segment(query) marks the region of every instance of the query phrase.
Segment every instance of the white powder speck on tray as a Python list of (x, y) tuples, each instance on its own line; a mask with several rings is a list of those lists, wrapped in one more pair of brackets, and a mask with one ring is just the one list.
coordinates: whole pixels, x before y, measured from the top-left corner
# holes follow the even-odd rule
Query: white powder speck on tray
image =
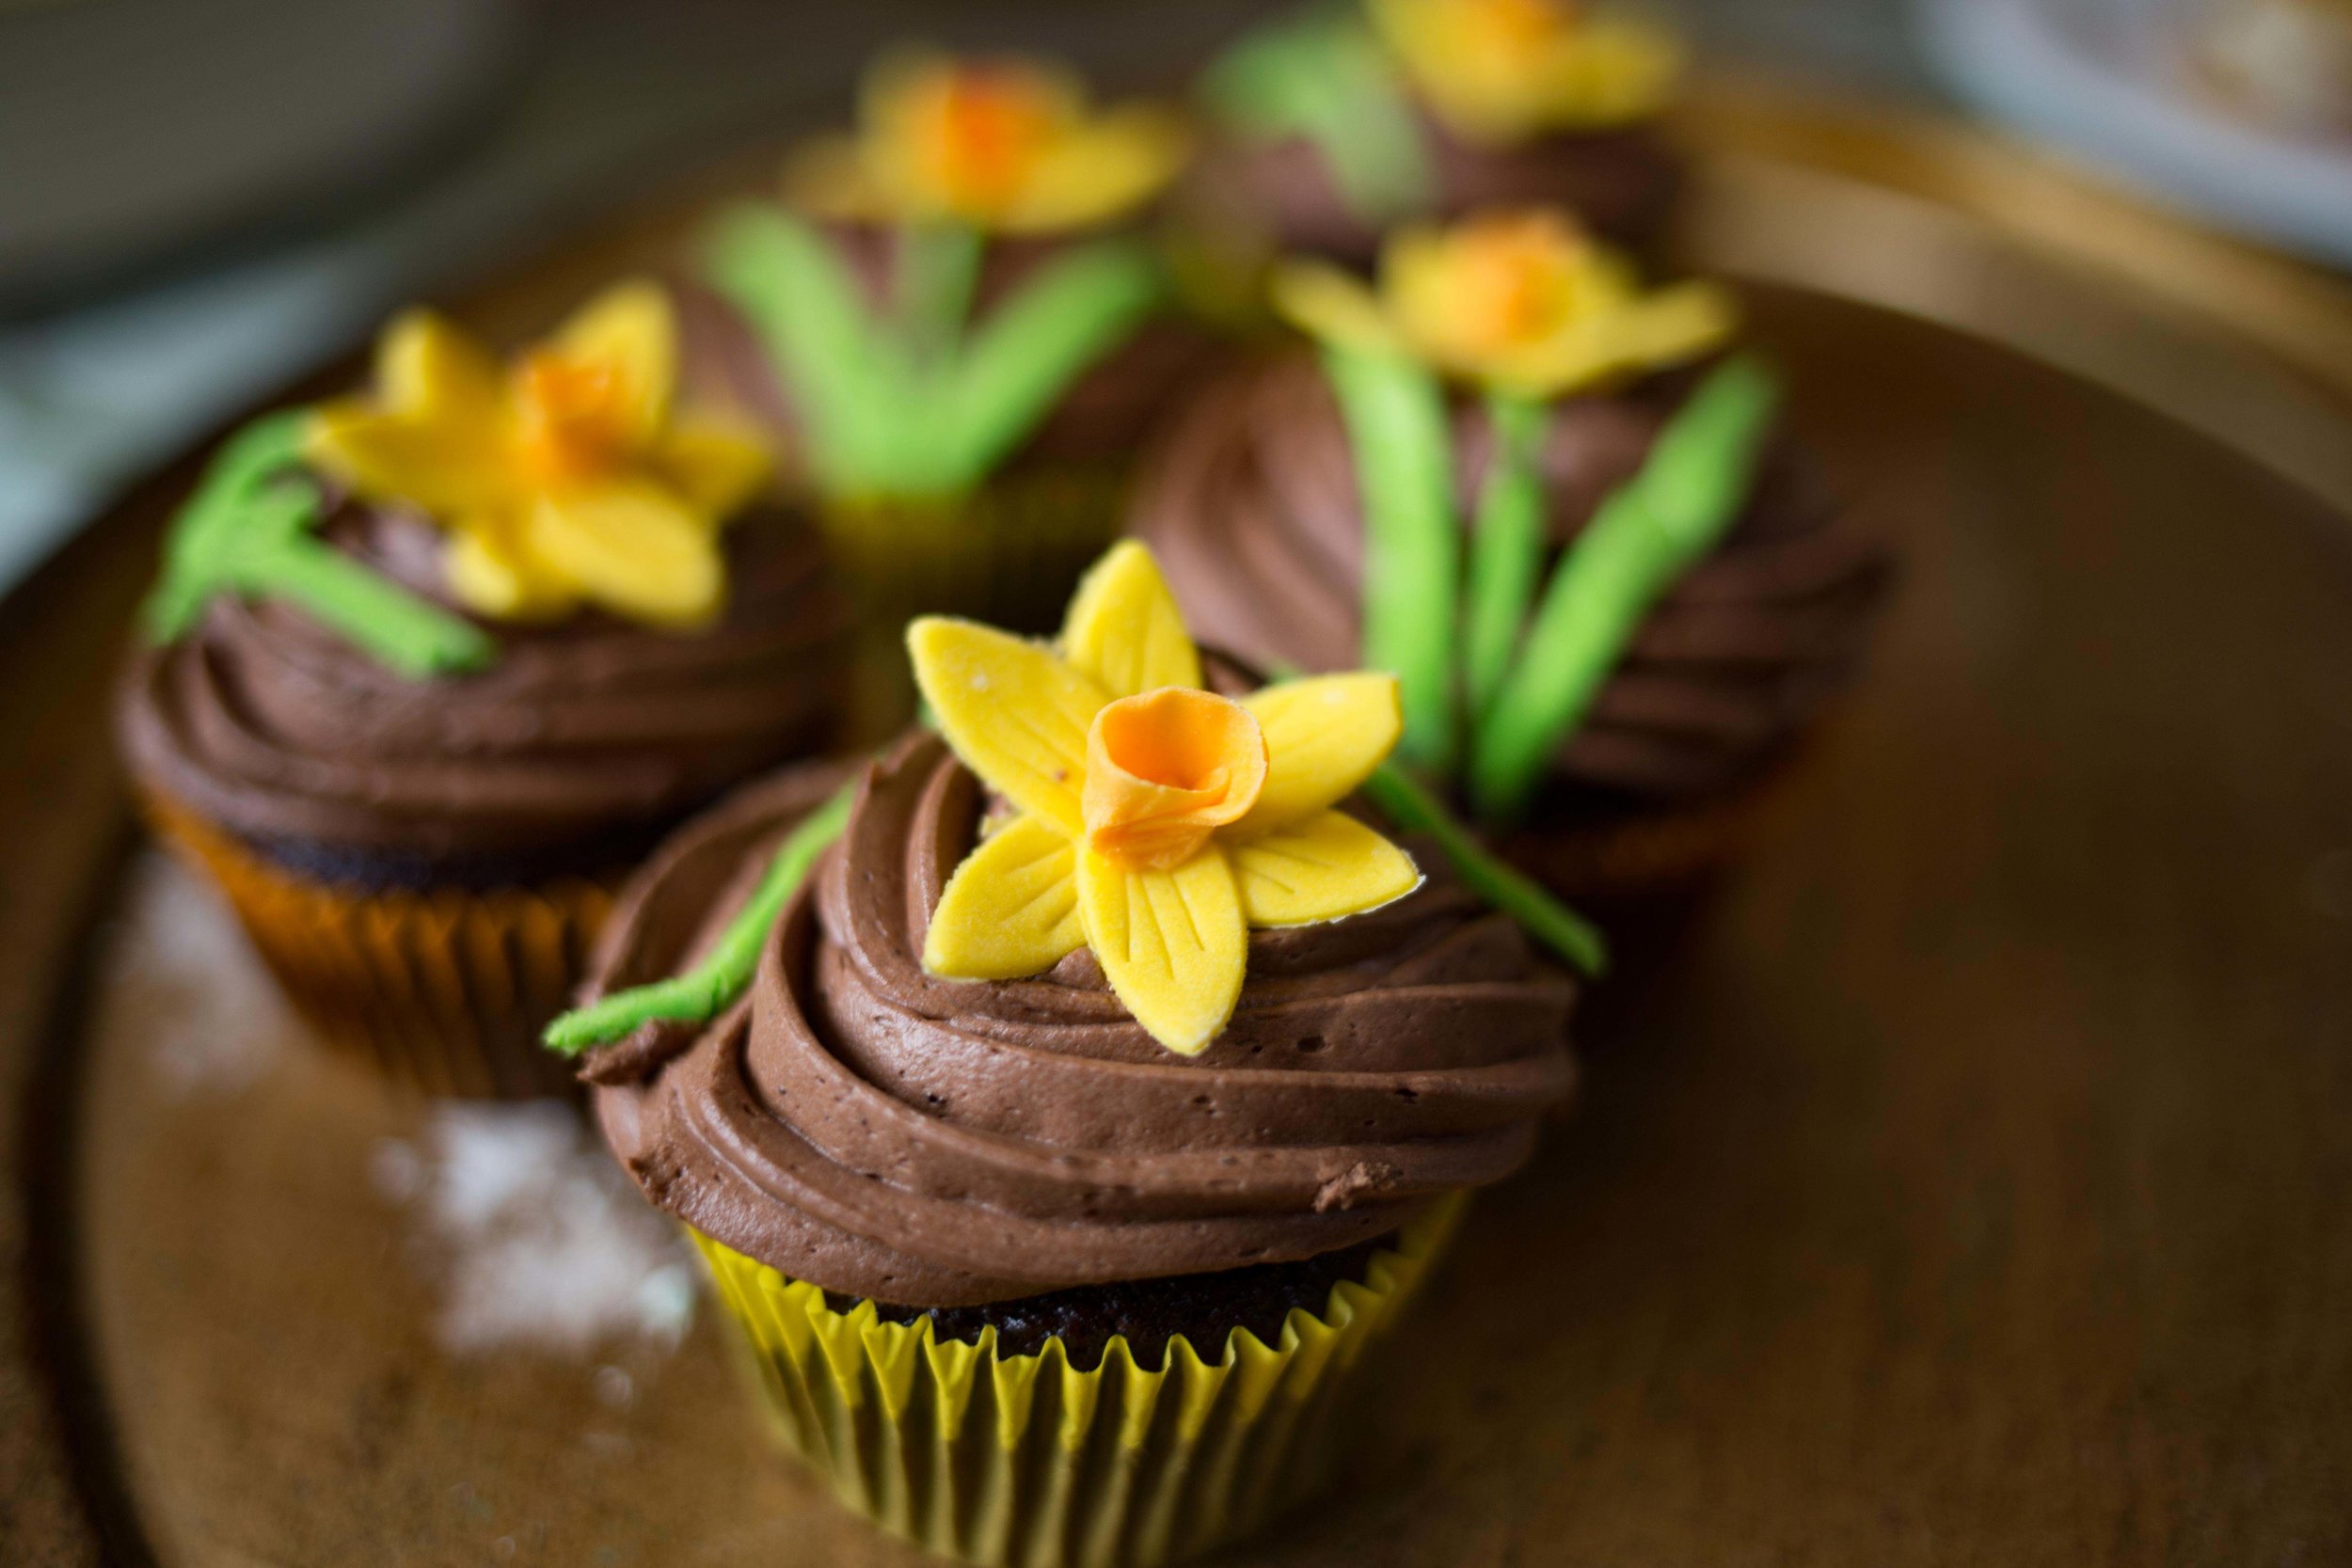
[(435, 1108), (416, 1140), (382, 1140), (370, 1154), (374, 1187), (387, 1200), (408, 1209), (420, 1225), (416, 1250), (443, 1291), (436, 1335), (446, 1350), (462, 1355), (519, 1347), (572, 1356), (624, 1337), (664, 1350), (675, 1347), (692, 1320), (696, 1285), (690, 1253), (669, 1222), (646, 1205), (567, 1105), (547, 1101), (516, 1105), (447, 1103)]
[(132, 867), (125, 905), (131, 915), (108, 957), (105, 983), (113, 1006), (136, 1010), (151, 1066), (169, 1099), (235, 1094), (261, 1079), (294, 1046), (300, 1026), (245, 939), (230, 911), (214, 889), (163, 852), (150, 849)]

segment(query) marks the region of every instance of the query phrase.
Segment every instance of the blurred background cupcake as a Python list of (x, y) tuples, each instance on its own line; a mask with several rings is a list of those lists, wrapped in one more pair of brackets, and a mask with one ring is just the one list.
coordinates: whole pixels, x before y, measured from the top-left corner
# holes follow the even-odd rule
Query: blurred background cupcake
[[(550, 1037), (587, 1058), (606, 1138), (652, 1199), (693, 1229), (788, 1440), (852, 1507), (930, 1549), (981, 1562), (1156, 1563), (1232, 1537), (1298, 1498), (1328, 1472), (1372, 1342), (1409, 1295), (1469, 1190), (1501, 1179), (1528, 1157), (1542, 1112), (1567, 1094), (1569, 982), (1422, 844), (1409, 856), (1342, 804), (1383, 762), (1402, 721), (1390, 677), (1350, 673), (1221, 696), (1145, 551), (1122, 545), (1090, 576), (1053, 649), (964, 622), (918, 621), (910, 637), (919, 682), (946, 736), (916, 732), (827, 805), (796, 779), (756, 787), (684, 832), (632, 887), (601, 956), (596, 1002)], [(703, 954), (757, 950), (731, 985), (708, 986)], [(767, 898), (834, 833), (840, 837), (780, 912)]]
[(1350, 0), (1298, 11), (1264, 25), (1231, 49), (1206, 76), (1202, 98), (1216, 134), (1187, 189), (1203, 225), (1237, 254), (1314, 252), (1368, 265), (1387, 230), (1401, 221), (1454, 217), (1492, 205), (1558, 205), (1617, 244), (1646, 250), (1660, 237), (1680, 179), (1680, 161), (1659, 128), (1682, 71), (1682, 48), (1668, 29), (1575, 0)]
[(2344, 0), (2224, 0), (2212, 6), (2198, 53), (2211, 79), (2225, 95), (2256, 116), (2306, 135), (2352, 137), (2352, 4)]
[(908, 613), (943, 608), (985, 612), (1010, 625), (1044, 629), (1082, 569), (1111, 537), (1135, 453), (1171, 395), (1200, 364), (1206, 341), (1178, 320), (1152, 219), (1190, 151), (1190, 134), (1170, 111), (1140, 103), (1095, 105), (1073, 74), (1032, 60), (903, 52), (883, 55), (866, 78), (857, 132), (807, 142), (788, 164), (780, 201), (741, 204), (707, 228), (695, 268), (705, 287), (690, 335), (690, 381), (748, 412), (783, 436), (818, 497), (829, 539), (890, 643)]
[(1401, 757), (1454, 800), (1510, 860), (1573, 899), (1679, 884), (1730, 853), (1764, 784), (1859, 656), (1887, 578), (1883, 546), (1851, 526), (1775, 426), (1776, 391), (1756, 364), (1721, 358), (1736, 335), (1732, 301), (1705, 283), (1646, 289), (1628, 262), (1555, 211), (1487, 214), (1449, 229), (1406, 229), (1390, 243), (1376, 292), (1330, 265), (1289, 263), (1276, 275), (1277, 304), (1317, 340), (1321, 355), (1290, 354), (1249, 367), (1200, 396), (1164, 447), (1137, 498), (1133, 525), (1159, 551), (1184, 610), (1204, 638), (1265, 669), (1386, 668), (1403, 676), (1407, 725)]
[(849, 619), (812, 530), (770, 497), (771, 458), (755, 432), (675, 400), (677, 341), (669, 298), (650, 283), (616, 286), (510, 366), (430, 312), (410, 312), (384, 332), (369, 392), (259, 420), (230, 440), (179, 516), (119, 701), (120, 741), (150, 815), (169, 843), (220, 883), (286, 991), (326, 1037), (434, 1093), (519, 1094), (560, 1081), (532, 1048), (538, 1028), (568, 998), (616, 879), (668, 828), (736, 782), (829, 743), (836, 722)]

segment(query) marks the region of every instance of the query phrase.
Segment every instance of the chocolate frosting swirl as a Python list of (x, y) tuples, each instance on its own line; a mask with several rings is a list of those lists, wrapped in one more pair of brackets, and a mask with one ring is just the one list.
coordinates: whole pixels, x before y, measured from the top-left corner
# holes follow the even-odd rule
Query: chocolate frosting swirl
[[(1435, 191), (1416, 219), (1450, 221), (1493, 208), (1556, 207), (1572, 214), (1593, 231), (1621, 246), (1647, 252), (1661, 240), (1682, 184), (1683, 161), (1653, 124), (1548, 135), (1506, 149), (1484, 148), (1462, 142), (1426, 113), (1417, 114)], [(1203, 222), (1263, 237), (1282, 253), (1310, 252), (1368, 264), (1375, 256), (1390, 225), (1361, 220), (1352, 210), (1321, 150), (1303, 136), (1255, 140), (1228, 135), (1206, 150), (1183, 198)]]
[[(1596, 806), (1687, 800), (1729, 786), (1777, 752), (1848, 678), (1885, 591), (1890, 565), (1882, 543), (1843, 524), (1810, 471), (1784, 441), (1769, 451), (1753, 498), (1723, 545), (1694, 566), (1654, 610), (1555, 763), (1555, 782)], [(1248, 369), (1204, 393), (1172, 433), (1142, 483), (1131, 521), (1152, 546), (1198, 635), (1260, 665), (1320, 671), (1353, 668), (1360, 661), (1361, 506), (1345, 424), (1316, 363), (1300, 355)], [(1637, 471), (1689, 379), (1660, 376), (1624, 395), (1570, 399), (1555, 409), (1542, 458), (1553, 546), (1571, 539), (1607, 493)], [(1462, 515), (1469, 516), (1491, 443), (1483, 414), (1466, 405), (1454, 419)]]
[[(1148, 1279), (1319, 1256), (1393, 1230), (1435, 1195), (1497, 1180), (1528, 1156), (1539, 1117), (1571, 1084), (1565, 1029), (1573, 986), (1536, 961), (1516, 925), (1478, 904), (1426, 850), (1424, 887), (1385, 909), (1327, 925), (1251, 933), (1248, 976), (1231, 1027), (1194, 1059), (1167, 1053), (1131, 1020), (1084, 948), (1034, 980), (978, 984), (934, 979), (919, 963), (925, 926), (947, 878), (974, 842), (984, 803), (978, 784), (935, 736), (914, 735), (870, 770), (845, 834), (779, 922), (744, 1001), (640, 1080), (597, 1090), (606, 1136), (655, 1202), (727, 1245), (836, 1292), (917, 1307), (980, 1305), (1084, 1284)], [(710, 939), (749, 889), (781, 834), (821, 793), (790, 776), (752, 790), (680, 834), (637, 882), (605, 938), (597, 985), (606, 990), (672, 972)]]
[[(845, 669), (849, 620), (812, 533), (790, 515), (768, 506), (743, 515), (727, 531), (728, 606), (709, 630), (667, 634), (589, 610), (543, 626), (483, 622), (501, 645), (497, 663), (479, 673), (417, 681), (397, 673), (286, 604), (220, 600), (190, 636), (133, 658), (119, 718), (126, 755), (142, 782), (266, 851), (311, 870), (388, 884), (481, 884), (606, 869), (734, 784), (831, 738)], [(438, 564), (444, 537), (421, 515), (331, 499), (323, 537), (420, 594), (449, 605)]]

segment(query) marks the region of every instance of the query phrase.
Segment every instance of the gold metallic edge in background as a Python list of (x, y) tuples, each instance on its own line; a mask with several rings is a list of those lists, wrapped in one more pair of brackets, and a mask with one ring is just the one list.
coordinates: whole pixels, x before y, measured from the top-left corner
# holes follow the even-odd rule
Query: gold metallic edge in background
[(1846, 296), (1979, 335), (2134, 399), (2212, 436), (2352, 515), (2352, 286), (2328, 273), (2208, 233), (2029, 150), (1947, 121), (1851, 107), (1822, 107), (1788, 88), (1733, 78), (1709, 82), (1680, 112), (1678, 129), (1698, 158), (1695, 187), (1676, 240), (1681, 266)]

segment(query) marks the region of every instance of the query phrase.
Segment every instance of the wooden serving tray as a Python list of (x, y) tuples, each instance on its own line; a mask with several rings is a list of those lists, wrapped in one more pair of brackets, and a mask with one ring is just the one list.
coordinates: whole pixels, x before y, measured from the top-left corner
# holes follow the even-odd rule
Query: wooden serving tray
[[(1280, 1565), (2320, 1563), (2352, 1560), (2352, 308), (2335, 284), (2199, 237), (1968, 135), (1718, 87), (1689, 117), (1706, 161), (1684, 239), (1689, 261), (1749, 284), (1758, 335), (1790, 372), (1802, 432), (1907, 552), (1906, 584), (1863, 686), (1782, 799), (1755, 858), (1639, 944), (1650, 957), (1591, 1010), (1584, 1094), (1534, 1168), (1482, 1203), (1395, 1359), (1393, 1389), (1350, 1487), (1229, 1560)], [(770, 1449), (705, 1304), (679, 1337), (686, 1275), (630, 1275), (671, 1256), (560, 1114), (423, 1112), (306, 1047), (201, 890), (135, 844), (105, 731), (112, 664), (192, 457), (140, 490), (9, 599), (0, 618), (0, 1159), (9, 1181), (0, 1221), (0, 1560), (11, 1564), (906, 1564), (913, 1556), (852, 1520)], [(694, 201), (599, 235), (461, 309), (492, 332), (541, 324), (617, 268), (666, 253)]]

